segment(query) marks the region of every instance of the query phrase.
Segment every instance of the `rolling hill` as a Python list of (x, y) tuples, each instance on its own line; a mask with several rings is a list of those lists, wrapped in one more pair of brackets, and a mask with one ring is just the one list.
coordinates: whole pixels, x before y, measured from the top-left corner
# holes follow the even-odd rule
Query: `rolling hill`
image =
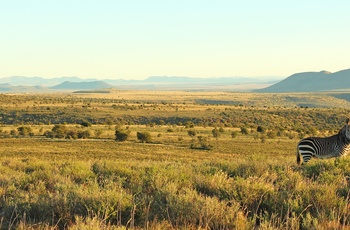
[(66, 81), (62, 83), (52, 87), (50, 87), (51, 89), (62, 90), (86, 90), (99, 89), (112, 88), (113, 86), (103, 81), (98, 81), (80, 82), (76, 82)]
[(314, 92), (331, 91), (346, 90), (350, 90), (350, 69), (346, 69), (333, 73), (327, 71), (315, 72), (306, 72), (294, 74), (279, 82), (266, 88), (254, 90), (254, 92)]

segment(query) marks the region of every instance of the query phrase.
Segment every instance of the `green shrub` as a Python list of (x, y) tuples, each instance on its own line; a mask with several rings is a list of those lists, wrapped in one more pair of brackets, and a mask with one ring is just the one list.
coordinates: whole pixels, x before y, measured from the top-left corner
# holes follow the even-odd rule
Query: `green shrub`
[(66, 134), (66, 138), (69, 139), (77, 139), (78, 137), (78, 132), (74, 130), (68, 130)]
[(152, 140), (151, 134), (148, 132), (137, 132), (137, 139), (142, 142), (150, 143)]
[(90, 131), (86, 130), (82, 131), (78, 131), (77, 136), (78, 134), (78, 138), (80, 138), (85, 139), (90, 137), (91, 135)]
[(264, 127), (260, 126), (257, 127), (257, 132), (264, 133), (266, 132), (266, 129)]
[(196, 131), (194, 130), (188, 130), (187, 132), (188, 136), (193, 137), (197, 136), (196, 135)]
[(249, 132), (247, 128), (243, 127), (241, 129), (241, 133), (245, 135), (247, 135)]
[(80, 124), (81, 126), (86, 127), (91, 127), (92, 125), (90, 122), (86, 121), (82, 121)]
[(130, 132), (125, 130), (119, 129), (118, 128), (115, 132), (115, 140), (119, 142), (122, 142), (127, 140)]
[(31, 136), (33, 135), (31, 127), (27, 126), (22, 126), (17, 128), (18, 132), (18, 134), (22, 136), (26, 136), (31, 135)]
[(64, 125), (55, 125), (52, 129), (52, 131), (53, 137), (58, 138), (65, 138), (68, 131), (67, 127)]

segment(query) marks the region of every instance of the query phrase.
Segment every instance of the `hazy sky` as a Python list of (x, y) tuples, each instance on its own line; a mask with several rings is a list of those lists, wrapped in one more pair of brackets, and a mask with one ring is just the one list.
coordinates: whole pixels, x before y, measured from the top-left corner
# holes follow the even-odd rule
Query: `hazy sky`
[(71, 76), (103, 78), (143, 79), (152, 76), (228, 77), (235, 76), (288, 76), (296, 72), (328, 70), (333, 72), (350, 67), (350, 1), (345, 0), (188, 0), (0, 0), (0, 77), (17, 76), (31, 76), (52, 77)]

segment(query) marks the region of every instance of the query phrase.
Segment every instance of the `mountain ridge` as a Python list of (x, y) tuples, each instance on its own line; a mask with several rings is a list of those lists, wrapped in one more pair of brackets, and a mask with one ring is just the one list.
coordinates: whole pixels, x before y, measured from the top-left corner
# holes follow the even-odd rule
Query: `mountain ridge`
[(284, 92), (318, 92), (327, 91), (346, 90), (350, 90), (350, 69), (345, 69), (333, 73), (324, 70), (319, 72), (303, 72), (294, 74), (277, 83), (272, 85), (265, 88), (253, 90), (253, 92), (269, 92), (273, 93)]
[[(34, 91), (40, 86), (40, 91), (75, 90), (110, 88), (114, 88), (132, 90), (228, 90), (249, 91), (255, 88), (261, 88), (276, 82), (281, 78), (275, 77), (254, 77), (235, 77), (201, 78), (197, 78), (182, 76), (151, 76), (143, 80), (108, 79), (99, 80), (94, 78), (85, 79), (77, 77), (63, 77), (50, 79), (39, 77), (31, 77), (15, 76), (13, 77), (0, 78), (0, 92), (15, 92)], [(5, 86), (1, 87), (2, 84), (8, 84)], [(91, 86), (85, 86), (89, 84)]]

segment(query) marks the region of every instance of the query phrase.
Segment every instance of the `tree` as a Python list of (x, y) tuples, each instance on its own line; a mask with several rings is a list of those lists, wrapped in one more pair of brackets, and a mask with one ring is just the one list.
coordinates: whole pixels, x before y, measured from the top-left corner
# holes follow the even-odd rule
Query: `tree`
[(68, 131), (66, 126), (64, 125), (56, 125), (52, 128), (53, 136), (53, 137), (58, 138), (65, 138)]
[(19, 135), (24, 136), (33, 135), (31, 127), (26, 126), (22, 126), (18, 128), (17, 127), (18, 133)]
[(91, 134), (89, 134), (91, 133), (87, 130), (83, 131), (79, 131), (78, 134), (78, 138), (80, 138), (84, 139), (89, 138)]
[(243, 127), (241, 129), (241, 133), (244, 134), (248, 134), (249, 132), (247, 128)]
[(121, 142), (126, 141), (129, 135), (129, 132), (121, 129), (117, 129), (115, 132), (115, 140), (119, 142)]
[(257, 127), (257, 132), (264, 133), (266, 132), (264, 131), (266, 131), (264, 127), (260, 126)]
[(67, 130), (66, 137), (64, 138), (71, 139), (77, 139), (78, 137), (78, 133), (74, 130), (69, 130), (68, 132)]
[(148, 143), (152, 141), (152, 140), (151, 136), (149, 132), (137, 132), (137, 139), (141, 141), (141, 142), (145, 142)]
[(194, 130), (188, 130), (187, 134), (188, 132), (188, 136), (193, 137), (197, 136), (196, 135), (196, 131)]

